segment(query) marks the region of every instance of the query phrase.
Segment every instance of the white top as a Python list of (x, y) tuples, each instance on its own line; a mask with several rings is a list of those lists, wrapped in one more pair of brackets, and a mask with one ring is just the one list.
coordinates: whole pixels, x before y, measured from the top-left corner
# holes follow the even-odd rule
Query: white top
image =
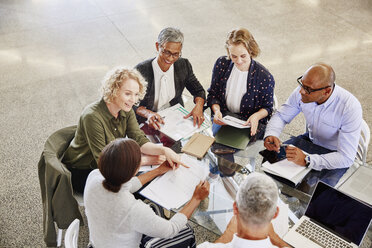
[(154, 237), (163, 238), (169, 238), (177, 234), (187, 224), (187, 219), (184, 214), (178, 213), (169, 220), (164, 219), (156, 215), (151, 208), (140, 200), (136, 200), (132, 193), (138, 190), (142, 186), (138, 178), (134, 177), (128, 182), (124, 184), (118, 193), (111, 192), (105, 189), (102, 184), (104, 178), (98, 169), (94, 169), (89, 175), (86, 184), (84, 194), (84, 202), (90, 235), (90, 239), (96, 248), (105, 247), (105, 248), (124, 247), (139, 247), (142, 234)]
[(221, 243), (213, 243), (205, 242), (197, 246), (197, 248), (277, 248), (277, 246), (274, 246), (271, 242), (269, 237), (263, 240), (251, 240), (243, 239), (234, 234), (233, 239), (230, 243), (225, 244)]
[(232, 71), (227, 81), (226, 90), (226, 104), (230, 112), (235, 113), (240, 113), (240, 111), (241, 101), (243, 96), (247, 91), (247, 83), (248, 71), (241, 71), (234, 65), (232, 69)]
[(266, 128), (265, 137), (270, 136), (274, 136), (279, 137), (285, 125), (289, 123), (301, 112), (304, 114), (309, 132), (309, 136), (313, 143), (334, 151), (330, 153), (322, 155), (314, 154), (310, 154), (310, 163), (309, 167), (316, 170), (342, 168), (351, 167), (355, 158), (361, 131), (362, 115), (362, 109), (360, 104), (356, 97), (346, 90), (336, 84), (330, 97), (322, 104), (317, 104), (316, 102), (304, 103), (301, 101), (300, 86), (295, 89), (287, 100), (274, 115), (269, 122)]
[(173, 63), (170, 67), (166, 72), (163, 72), (158, 64), (158, 55), (152, 62), (152, 64), (154, 75), (155, 94), (154, 97), (154, 105), (157, 111), (164, 109), (170, 106), (169, 101), (173, 99), (175, 96), (174, 70), (174, 68)]

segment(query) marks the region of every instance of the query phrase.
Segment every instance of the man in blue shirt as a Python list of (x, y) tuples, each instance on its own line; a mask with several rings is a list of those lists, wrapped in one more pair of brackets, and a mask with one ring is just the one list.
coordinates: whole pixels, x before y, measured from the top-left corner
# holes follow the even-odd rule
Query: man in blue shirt
[(335, 84), (335, 73), (331, 66), (323, 63), (318, 63), (313, 65), (300, 77), (297, 80), (300, 86), (295, 89), (288, 99), (271, 119), (267, 125), (264, 142), (265, 147), (269, 150), (274, 150), (279, 151), (281, 142), (278, 138), (285, 125), (291, 122), (294, 117), (303, 112), (306, 122), (307, 133), (301, 136), (308, 139), (313, 143), (332, 151), (326, 154), (313, 154), (307, 155), (300, 149), (289, 145), (286, 150), (286, 155), (288, 160), (302, 166), (308, 166), (314, 170), (347, 168), (352, 165), (356, 155), (361, 130), (362, 116), (362, 109), (359, 101), (350, 92)]

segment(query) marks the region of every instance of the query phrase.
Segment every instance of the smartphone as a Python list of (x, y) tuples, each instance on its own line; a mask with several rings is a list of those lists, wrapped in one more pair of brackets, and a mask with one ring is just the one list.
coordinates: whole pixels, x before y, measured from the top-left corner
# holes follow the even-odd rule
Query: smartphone
[(286, 152), (285, 150), (288, 145), (286, 144), (284, 144), (280, 146), (280, 148), (279, 153), (275, 151), (270, 151), (266, 149), (262, 151), (259, 152), (265, 159), (271, 163), (274, 163), (280, 161), (284, 159), (286, 159)]

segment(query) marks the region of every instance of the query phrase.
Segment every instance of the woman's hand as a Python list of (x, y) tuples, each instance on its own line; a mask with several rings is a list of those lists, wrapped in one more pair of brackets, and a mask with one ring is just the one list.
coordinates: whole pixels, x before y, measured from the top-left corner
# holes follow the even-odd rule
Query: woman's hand
[(172, 170), (172, 168), (169, 164), (168, 161), (164, 161), (159, 167), (155, 169), (157, 172), (158, 176), (162, 175), (169, 171), (170, 170)]
[(159, 130), (161, 126), (161, 124), (164, 124), (164, 120), (163, 119), (158, 113), (150, 111), (153, 112), (149, 115), (148, 119), (148, 123), (150, 127), (156, 130)]
[(214, 112), (214, 117), (213, 121), (215, 124), (222, 125), (226, 125), (223, 121), (223, 119), (222, 121), (223, 116), (220, 110), (218, 110)]
[(156, 165), (162, 164), (166, 159), (167, 158), (163, 155), (151, 155), (141, 154), (141, 166)]
[(204, 200), (209, 194), (210, 185), (208, 181), (204, 180), (206, 181), (200, 181), (200, 182), (195, 188), (192, 198), (197, 200), (200, 201)]
[(253, 114), (248, 118), (248, 120), (242, 125), (248, 126), (246, 125), (250, 125), (251, 132), (251, 136), (255, 135), (257, 131), (258, 125), (258, 123), (260, 119), (257, 113), (257, 112)]
[(187, 168), (190, 168), (182, 162), (181, 163), (180, 155), (174, 152), (174, 151), (167, 147), (163, 147), (164, 154), (169, 164), (173, 169), (178, 168), (179, 165), (181, 165)]

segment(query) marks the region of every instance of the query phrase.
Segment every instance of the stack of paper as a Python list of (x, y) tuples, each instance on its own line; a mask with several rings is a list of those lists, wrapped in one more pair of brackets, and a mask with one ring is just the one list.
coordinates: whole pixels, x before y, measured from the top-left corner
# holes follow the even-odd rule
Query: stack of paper
[(190, 167), (188, 168), (181, 166), (178, 169), (170, 171), (152, 181), (149, 185), (140, 192), (140, 194), (167, 209), (179, 208), (190, 200), (196, 187), (200, 182), (205, 180), (209, 172), (209, 166), (207, 161), (200, 161), (193, 157), (186, 154), (181, 154), (181, 161)]
[(182, 105), (178, 104), (171, 107), (158, 112), (158, 113), (163, 119), (165, 124), (161, 126), (160, 131), (175, 141), (177, 141), (181, 139), (190, 137), (193, 133), (202, 131), (210, 126), (205, 120), (200, 127), (193, 125), (193, 121), (191, 117), (187, 119), (184, 119), (184, 116), (188, 115), (189, 113)]
[(284, 178), (288, 180), (296, 185), (301, 182), (304, 177), (311, 171), (311, 169), (303, 166), (298, 165), (285, 159), (278, 162), (272, 164), (267, 161), (266, 162), (262, 164), (262, 168), (265, 172)]

